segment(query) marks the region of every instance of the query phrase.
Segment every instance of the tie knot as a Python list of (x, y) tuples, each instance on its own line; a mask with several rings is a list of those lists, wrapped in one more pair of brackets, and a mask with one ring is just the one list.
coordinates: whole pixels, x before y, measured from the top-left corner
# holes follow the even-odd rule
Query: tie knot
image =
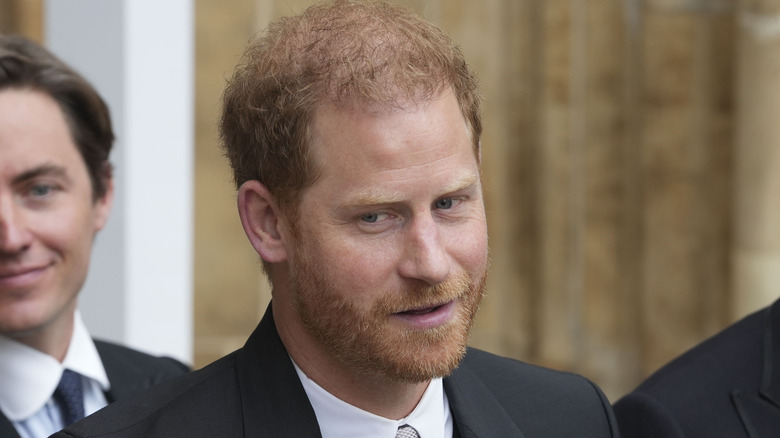
[(63, 427), (67, 426), (84, 417), (83, 391), (81, 375), (69, 369), (64, 369), (61, 379), (54, 393), (54, 399), (58, 404), (62, 413)]
[(416, 429), (414, 429), (411, 425), (406, 424), (399, 427), (396, 434), (396, 438), (420, 438), (420, 436)]

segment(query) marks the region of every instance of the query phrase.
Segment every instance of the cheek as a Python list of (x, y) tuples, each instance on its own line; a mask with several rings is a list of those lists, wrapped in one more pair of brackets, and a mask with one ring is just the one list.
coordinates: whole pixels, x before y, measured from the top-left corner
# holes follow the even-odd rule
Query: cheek
[(488, 259), (488, 239), (486, 226), (484, 222), (480, 221), (475, 221), (468, 227), (458, 232), (451, 247), (451, 254), (466, 271), (479, 273), (487, 267)]
[(70, 210), (66, 211), (60, 211), (55, 214), (51, 212), (39, 215), (35, 218), (34, 227), (38, 237), (46, 247), (60, 253), (81, 254), (88, 256), (93, 240), (95, 227), (94, 218), (88, 213)]
[(336, 285), (341, 292), (347, 294), (364, 294), (371, 290), (383, 290), (393, 286), (389, 283), (394, 271), (397, 258), (394, 243), (385, 241), (358, 241), (343, 237), (339, 239), (320, 240), (320, 244), (313, 247), (309, 253), (305, 254), (320, 267), (332, 284)]

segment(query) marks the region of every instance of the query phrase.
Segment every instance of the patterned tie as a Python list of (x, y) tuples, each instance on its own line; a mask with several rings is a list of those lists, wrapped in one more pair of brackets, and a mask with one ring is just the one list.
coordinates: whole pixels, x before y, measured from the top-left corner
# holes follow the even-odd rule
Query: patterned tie
[(66, 368), (63, 372), (61, 379), (54, 393), (54, 399), (58, 404), (62, 413), (63, 427), (67, 426), (84, 417), (84, 411), (83, 396), (81, 376), (77, 373)]
[(399, 427), (396, 434), (396, 438), (420, 438), (420, 436), (416, 429), (414, 429), (411, 425), (406, 424)]

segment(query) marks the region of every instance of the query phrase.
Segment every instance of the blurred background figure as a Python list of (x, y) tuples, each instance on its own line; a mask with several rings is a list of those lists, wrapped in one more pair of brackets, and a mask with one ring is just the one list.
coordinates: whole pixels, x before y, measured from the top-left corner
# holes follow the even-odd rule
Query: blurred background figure
[(635, 391), (617, 401), (615, 408), (622, 434), (627, 437), (640, 438), (655, 438), (765, 437), (776, 436), (780, 430), (780, 341), (780, 300), (749, 316), (699, 345), (660, 369), (644, 382)]
[(108, 159), (114, 139), (108, 108), (90, 84), (42, 47), (23, 37), (0, 35), (0, 380), (0, 436), (44, 437), (112, 402), (166, 379), (187, 372), (187, 366), (171, 358), (158, 358), (114, 344), (92, 340), (77, 309), (78, 296), (87, 275), (93, 241), (108, 219), (113, 199), (112, 167)]

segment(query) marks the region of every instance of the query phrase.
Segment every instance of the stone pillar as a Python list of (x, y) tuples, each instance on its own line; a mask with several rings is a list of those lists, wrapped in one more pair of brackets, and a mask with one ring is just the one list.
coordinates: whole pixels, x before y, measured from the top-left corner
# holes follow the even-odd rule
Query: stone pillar
[(42, 18), (42, 8), (43, 0), (0, 0), (0, 33), (15, 34), (23, 35), (39, 43), (43, 41)]
[(780, 0), (741, 0), (739, 14), (737, 78), (736, 85), (737, 103), (735, 159), (735, 189), (733, 266), (734, 272), (734, 299), (731, 317), (735, 319), (770, 303), (780, 295), (780, 124), (778, 120), (780, 109)]
[(159, 1), (152, 0), (48, 0), (44, 5), (44, 40), (51, 50), (87, 78), (101, 94), (110, 108), (116, 140), (111, 160), (114, 165), (115, 198), (109, 222), (96, 239), (87, 281), (81, 292), (79, 306), (92, 335), (123, 343), (151, 353), (171, 355), (187, 362), (192, 361), (192, 245), (193, 79), (193, 0)]

